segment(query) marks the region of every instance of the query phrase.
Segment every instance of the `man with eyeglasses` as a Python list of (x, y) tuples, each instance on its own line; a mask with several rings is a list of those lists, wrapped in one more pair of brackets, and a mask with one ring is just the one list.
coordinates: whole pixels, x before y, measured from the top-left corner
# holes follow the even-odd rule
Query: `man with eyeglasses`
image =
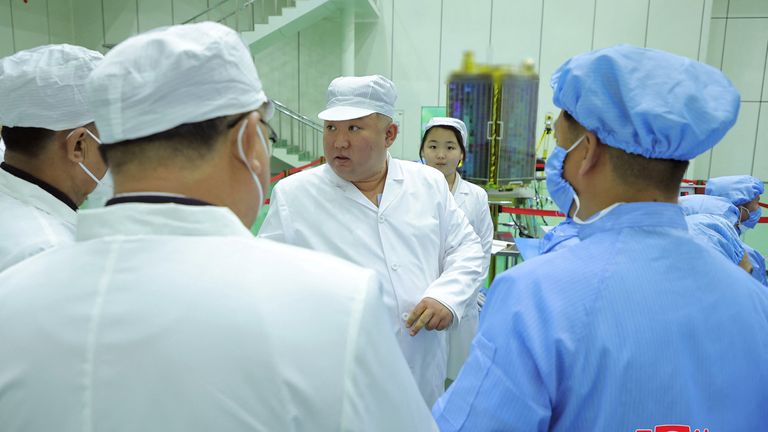
[(252, 237), (249, 229), (261, 207), (269, 180), (268, 119), (273, 113), (248, 50), (235, 31), (213, 22), (161, 28), (128, 39), (111, 50), (87, 82), (87, 97), (104, 143), (103, 153), (113, 169), (116, 195), (103, 208), (83, 211), (77, 218), (77, 244), (35, 257), (0, 276), (0, 431), (40, 431), (353, 431), (437, 430), (399, 351), (379, 298), (379, 281), (374, 273), (327, 255)]

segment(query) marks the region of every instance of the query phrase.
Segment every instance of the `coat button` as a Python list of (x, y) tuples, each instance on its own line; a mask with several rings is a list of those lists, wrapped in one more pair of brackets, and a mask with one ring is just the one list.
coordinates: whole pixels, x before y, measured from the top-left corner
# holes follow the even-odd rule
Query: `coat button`
[(400, 267), (400, 265), (396, 263), (391, 265), (391, 269), (394, 271), (397, 271)]
[(379, 216), (379, 223), (384, 223), (385, 221), (385, 217), (383, 216)]

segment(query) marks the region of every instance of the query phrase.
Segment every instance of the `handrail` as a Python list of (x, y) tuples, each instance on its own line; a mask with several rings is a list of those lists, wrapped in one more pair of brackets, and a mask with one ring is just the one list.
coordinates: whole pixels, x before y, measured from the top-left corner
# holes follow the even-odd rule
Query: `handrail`
[(231, 0), (221, 0), (216, 4), (212, 6), (211, 6), (202, 12), (183, 22), (182, 24), (187, 24), (195, 22), (196, 19), (216, 9), (220, 6), (230, 1)]
[(233, 16), (241, 12), (254, 3), (255, 3), (256, 0), (245, 0), (243, 4), (238, 7), (238, 9), (219, 19), (217, 22), (220, 23)]
[(305, 125), (310, 127), (315, 130), (319, 132), (323, 132), (323, 126), (307, 117), (298, 113), (297, 113), (278, 101), (274, 100), (271, 100), (277, 110), (284, 114)]
[[(229, 18), (238, 14), (256, 2), (256, 0), (237, 0), (238, 5), (237, 9), (222, 17), (215, 22), (221, 23)], [(221, 0), (221, 1), (201, 12), (189, 19), (183, 22), (183, 24), (186, 24), (194, 22), (199, 18), (204, 15), (214, 11), (232, 0)], [(242, 1), (242, 4), (239, 2)]]
[[(278, 101), (271, 100), (278, 115), (273, 124), (278, 131), (278, 136), (285, 138), (279, 140), (282, 145), (287, 145), (288, 154), (300, 154), (299, 158), (316, 158), (322, 155), (322, 147), (324, 128), (319, 124), (307, 117), (294, 111)], [(283, 118), (288, 123), (284, 129)]]

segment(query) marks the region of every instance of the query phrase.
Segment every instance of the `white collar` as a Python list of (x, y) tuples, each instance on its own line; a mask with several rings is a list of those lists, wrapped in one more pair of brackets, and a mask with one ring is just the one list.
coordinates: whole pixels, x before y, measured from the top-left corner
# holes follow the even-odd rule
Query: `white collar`
[(29, 182), (19, 178), (3, 170), (0, 170), (0, 193), (4, 193), (27, 205), (34, 207), (42, 211), (67, 223), (74, 225), (76, 221), (76, 212), (63, 202), (35, 184)]
[(190, 206), (171, 203), (167, 204), (125, 203), (94, 209), (89, 209), (78, 212), (76, 237), (78, 241), (110, 236), (169, 235), (192, 236), (229, 236), (252, 237), (251, 233), (229, 208), (214, 206)]
[(454, 196), (458, 192), (460, 187), (459, 186), (462, 180), (461, 175), (457, 172), (456, 171), (456, 176), (453, 185), (451, 189), (451, 192)]

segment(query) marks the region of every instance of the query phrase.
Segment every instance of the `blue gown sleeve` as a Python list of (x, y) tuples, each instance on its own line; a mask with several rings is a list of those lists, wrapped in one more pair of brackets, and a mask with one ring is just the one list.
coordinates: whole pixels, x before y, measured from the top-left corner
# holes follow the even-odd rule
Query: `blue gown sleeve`
[(542, 359), (553, 355), (542, 347), (549, 344), (540, 342), (551, 338), (542, 334), (550, 331), (547, 324), (537, 318), (535, 296), (526, 295), (526, 281), (517, 279), (508, 272), (496, 278), (490, 293), (486, 311), (481, 316), (480, 328), (473, 342), (471, 353), (457, 379), (433, 408), (433, 415), (442, 431), (546, 431), (550, 422), (551, 410), (549, 389), (554, 386), (550, 381), (551, 374), (541, 370)]

